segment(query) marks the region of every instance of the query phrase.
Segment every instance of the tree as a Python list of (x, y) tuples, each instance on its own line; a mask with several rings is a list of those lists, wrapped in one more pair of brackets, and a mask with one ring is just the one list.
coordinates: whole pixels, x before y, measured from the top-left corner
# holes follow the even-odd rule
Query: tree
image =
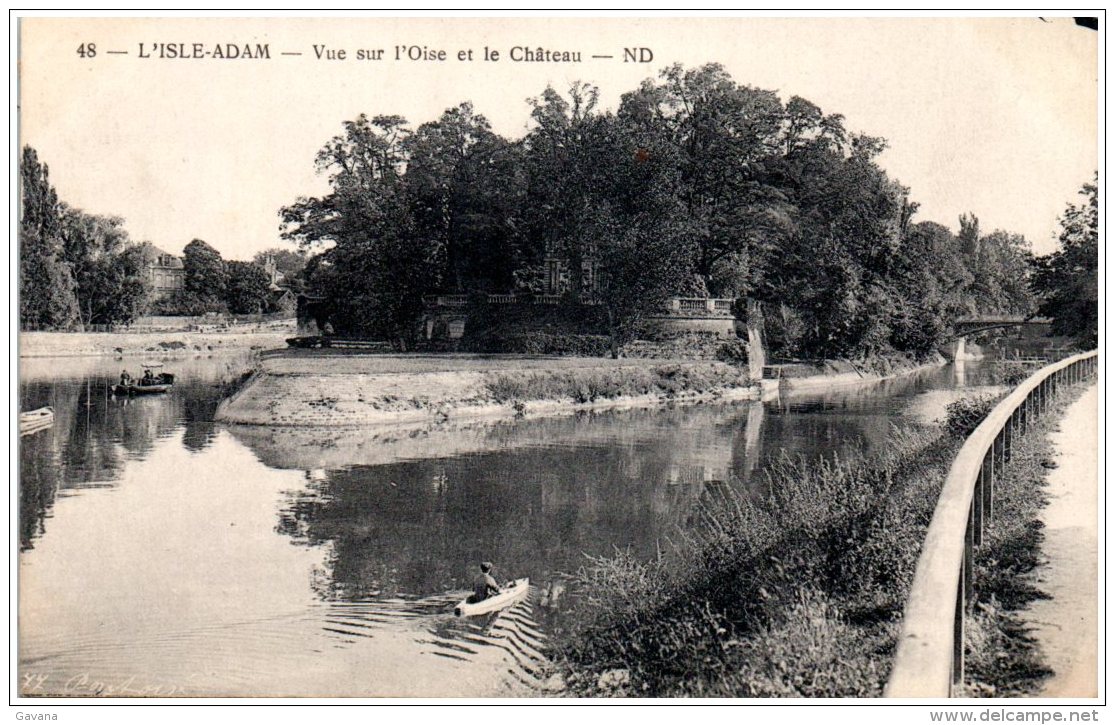
[(977, 254), (969, 259), (974, 277), (968, 293), (978, 311), (994, 314), (1032, 314), (1036, 308), (1030, 284), (1030, 278), (1033, 265), (1029, 244), (1023, 236), (996, 229), (993, 233), (980, 237)]
[(63, 253), (74, 277), (74, 292), (81, 325), (129, 323), (146, 310), (150, 295), (149, 285), (146, 276), (146, 251), (131, 244), (121, 218), (93, 215), (63, 206)]
[(978, 219), (974, 213), (960, 214), (959, 221), (960, 229), (959, 236), (961, 251), (971, 259), (977, 259), (980, 251), (980, 240), (981, 238)]
[(685, 227), (669, 202), (664, 200), (660, 206), (647, 208), (631, 214), (615, 215), (605, 212), (595, 228), (598, 240), (598, 254), (602, 269), (597, 297), (607, 310), (611, 355), (617, 358), (620, 346), (636, 337), (645, 319), (659, 311), (681, 277), (692, 267), (684, 241)]
[(100, 274), (103, 280), (99, 286), (102, 291), (96, 298), (89, 318), (92, 324), (127, 324), (148, 311), (151, 300), (151, 288), (147, 276), (147, 265), (146, 256), (138, 245), (130, 245), (110, 257), (103, 258), (100, 263)]
[[(720, 64), (710, 64), (687, 70), (677, 64), (662, 71), (660, 85), (645, 81), (638, 91), (624, 95), (618, 117), (634, 129), (644, 147), (651, 148), (672, 167), (673, 181), (691, 227), (691, 243), (695, 246), (694, 271), (704, 279), (711, 294), (722, 294), (724, 283), (736, 294), (747, 294), (764, 274), (766, 261), (789, 228), (785, 195), (773, 182), (769, 167), (781, 144), (782, 105), (775, 93), (737, 84)], [(805, 129), (795, 129), (795, 134), (805, 134)]]
[(334, 327), (345, 332), (387, 336), (402, 346), (414, 335), (424, 293), (445, 290), (464, 292), (539, 288), (543, 260), (554, 256), (564, 263), (571, 289), (566, 304), (601, 303), (607, 313), (615, 351), (670, 294), (745, 297), (738, 309), (777, 309), (785, 352), (812, 357), (858, 357), (898, 350), (925, 354), (943, 341), (955, 317), (978, 312), (1029, 312), (1027, 254), (1023, 238), (999, 230), (983, 237), (975, 214), (962, 215), (959, 236), (939, 225), (913, 221), (917, 208), (908, 189), (887, 175), (877, 162), (886, 140), (847, 131), (844, 118), (796, 95), (783, 104), (775, 92), (736, 83), (722, 66), (711, 64), (690, 69), (675, 65), (623, 96), (617, 113), (601, 111), (599, 89), (578, 80), (561, 93), (550, 86), (530, 100), (530, 132), (517, 144), (498, 137), (471, 104), (461, 103), (412, 132), (400, 116), (358, 116), (317, 153), (317, 170), (329, 174), (330, 193), (320, 198), (301, 198), (281, 211), (284, 238), (326, 250), (306, 266), (314, 290), (324, 294)]
[(591, 207), (592, 190), (599, 182), (593, 170), (599, 168), (602, 154), (607, 152), (606, 136), (596, 133), (605, 128), (597, 110), (599, 91), (595, 86), (577, 81), (571, 84), (566, 97), (548, 86), (539, 97), (528, 99), (534, 127), (523, 140), (526, 187), (525, 209), (526, 259), (539, 264), (547, 255), (564, 258), (570, 277), (572, 299), (579, 300), (584, 286), (582, 278), (583, 262), (592, 256), (592, 240), (581, 233), (586, 208)]
[(439, 285), (437, 251), (419, 240), (403, 177), (407, 159), (402, 141), (410, 134), (405, 119), (395, 116), (360, 117), (344, 124), (344, 133), (333, 138), (317, 155), (318, 173), (328, 173), (332, 192), (324, 198), (302, 198), (282, 210), (283, 236), (307, 247), (331, 244), (315, 266), (311, 283), (326, 296), (331, 322), (338, 332), (386, 337), (405, 350), (416, 335), (418, 321), (423, 311), (422, 295)]
[(874, 160), (886, 145), (880, 138), (852, 135), (846, 144), (816, 143), (798, 148), (782, 167), (792, 224), (776, 254), (771, 255), (754, 294), (764, 301), (788, 305), (801, 317), (800, 338), (795, 344), (798, 353), (811, 357), (860, 357), (893, 348), (892, 322), (903, 306), (892, 278), (903, 244), (902, 228), (910, 223), (906, 189), (889, 178)]
[(56, 192), (49, 180), (49, 168), (39, 161), (36, 150), (26, 145), (22, 151), (20, 171), (21, 175), (20, 262), (20, 326), (51, 329), (69, 329), (78, 319), (77, 303), (73, 293), (74, 284), (71, 272), (63, 259), (61, 205)]
[(354, 120), (343, 122), (344, 133), (334, 137), (317, 154), (314, 164), (318, 173), (328, 173), (332, 193), (322, 198), (302, 197), (280, 211), (282, 236), (307, 248), (330, 243), (348, 243), (363, 236), (367, 225), (374, 225), (388, 213), (387, 206), (393, 202), (392, 193), (401, 182), (406, 159), (401, 143), (410, 133), (403, 117), (382, 115), (370, 118), (363, 113)]
[(254, 263), (232, 260), (226, 263), (227, 271), (227, 282), (224, 300), (230, 312), (237, 314), (260, 314), (266, 309), (271, 296), (269, 277), (262, 267)]
[(973, 277), (960, 250), (960, 240), (942, 225), (932, 222), (920, 222), (907, 225), (899, 255), (891, 269), (891, 278), (897, 294), (895, 314), (891, 322), (893, 348), (924, 353), (932, 351), (946, 336), (956, 318), (973, 313), (968, 293)]
[(434, 249), (443, 267), (441, 276), (453, 291), (478, 290), (506, 290), (513, 285), (513, 273), (523, 261), (517, 228), (522, 185), (519, 181), (521, 168), (516, 147), (492, 132), (486, 117), (475, 113), (470, 102), (445, 110), (439, 120), (422, 125), (403, 143), (407, 158), (406, 181), (408, 202), (412, 211), (418, 243)]
[(227, 265), (217, 250), (202, 240), (194, 238), (184, 249), (183, 257), (184, 277), (183, 289), (176, 302), (190, 314), (221, 311), (225, 308), (225, 299), (228, 281)]
[(1098, 343), (1098, 174), (1091, 182), (1084, 184), (1080, 193), (1087, 200), (1081, 205), (1069, 204), (1060, 221), (1059, 249), (1050, 255), (1036, 260), (1035, 291), (1040, 297), (1039, 314), (1051, 317), (1053, 334), (1073, 336), (1083, 348), (1095, 348)]

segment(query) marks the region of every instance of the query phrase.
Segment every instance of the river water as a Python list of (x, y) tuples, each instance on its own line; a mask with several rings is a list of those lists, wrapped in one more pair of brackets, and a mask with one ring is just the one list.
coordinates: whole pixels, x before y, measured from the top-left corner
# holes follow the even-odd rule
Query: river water
[[(385, 432), (258, 428), (215, 424), (212, 418), (227, 381), (248, 364), (245, 358), (219, 357), (166, 362), (179, 381), (169, 395), (118, 401), (107, 394), (122, 363), (104, 359), (21, 359), (20, 408), (54, 407), (54, 427), (20, 439), (19, 663), (22, 692), (41, 695), (491, 696), (531, 694), (549, 632), (566, 604), (569, 578), (589, 557), (626, 549), (647, 558), (690, 523), (700, 504), (726, 486), (759, 487), (765, 462), (785, 453), (811, 458), (883, 446), (894, 423), (932, 421), (944, 400), (986, 381), (986, 368), (949, 366), (904, 378), (775, 400), (581, 415)], [(535, 586), (529, 598), (497, 616), (459, 620), (451, 614), (483, 559), (495, 561), (500, 579), (529, 576)]]

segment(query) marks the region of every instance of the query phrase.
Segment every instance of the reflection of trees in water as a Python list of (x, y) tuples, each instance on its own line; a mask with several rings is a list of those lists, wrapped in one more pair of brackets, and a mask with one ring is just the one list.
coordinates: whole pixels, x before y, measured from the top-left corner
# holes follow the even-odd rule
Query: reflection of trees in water
[(188, 450), (198, 452), (209, 446), (216, 436), (217, 427), (213, 420), (216, 409), (221, 397), (218, 386), (213, 383), (206, 382), (183, 385), (180, 390), (175, 389), (175, 394), (182, 402), (180, 418), (184, 424), (183, 443)]
[(103, 390), (92, 383), (70, 381), (66, 384), (39, 383), (22, 387), (21, 398), (24, 409), (50, 404), (55, 414), (53, 426), (46, 430), (20, 439), (20, 514), (21, 548), (28, 549), (33, 546), (33, 540), (45, 532), (45, 524), (58, 492), (67, 489), (80, 488), (115, 478), (121, 465), (121, 454), (108, 428)]
[(554, 572), (575, 571), (584, 562), (583, 553), (610, 553), (613, 547), (630, 547), (640, 556), (653, 556), (657, 542), (683, 522), (701, 495), (702, 485), (671, 485), (666, 481), (672, 454), (666, 445), (598, 448), (535, 448), (442, 460), (417, 461), (335, 471), (308, 485), (307, 491), (293, 493), (280, 516), (278, 530), (306, 543), (332, 545), (331, 577), (324, 598), (352, 598), (378, 593), (428, 594), (469, 585), (480, 560), (496, 561), (501, 578), (528, 575), (538, 581)]
[(41, 465), (41, 461), (53, 459), (52, 440), (47, 430), (24, 438), (20, 441), (19, 453), (20, 457), (19, 520), (20, 551), (31, 549), (35, 538), (42, 535), (45, 529), (44, 520), (49, 516), (59, 485), (59, 468), (55, 465)]
[(761, 456), (750, 478), (751, 486), (761, 489), (765, 486), (761, 473), (769, 461), (783, 455), (813, 460), (856, 452), (871, 452), (886, 444), (895, 421), (883, 416), (843, 416), (826, 414), (819, 411), (815, 413), (796, 412), (790, 415), (765, 414), (762, 431)]
[[(884, 443), (890, 431), (894, 410), (853, 390), (823, 398), (770, 406), (759, 402), (530, 421), (494, 426), (483, 435), (471, 429), (457, 441), (444, 432), (438, 442), (456, 455), (440, 459), (420, 448), (384, 443), (387, 449), (432, 457), (313, 473), (305, 491), (292, 493), (280, 516), (279, 530), (304, 543), (329, 546), (332, 558), (318, 590), (325, 597), (356, 597), (379, 593), (427, 594), (469, 584), (479, 561), (491, 558), (501, 569), (500, 578), (527, 575), (544, 582), (557, 572), (575, 572), (584, 562), (583, 553), (605, 554), (628, 546), (639, 559), (654, 556), (657, 544), (675, 536), (678, 527), (690, 525), (701, 505), (721, 505), (723, 493), (743, 482), (758, 491), (765, 460), (784, 452), (811, 459)], [(291, 437), (249, 437), (244, 440), (266, 460), (301, 460)], [(373, 444), (355, 450), (364, 461), (375, 461), (380, 448)], [(306, 444), (305, 460), (312, 460), (320, 448)]]
[(127, 458), (143, 458), (151, 451), (156, 440), (170, 435), (184, 422), (184, 444), (191, 450), (201, 450), (212, 442), (216, 430), (212, 420), (221, 392), (212, 381), (177, 384), (169, 395), (111, 398), (106, 390), (116, 379), (99, 376), (74, 380), (39, 379), (20, 385), (21, 408), (27, 410), (49, 404), (55, 411), (54, 427), (20, 440), (20, 544), (22, 549), (31, 549), (35, 538), (42, 535), (55, 498), (60, 491), (106, 485), (118, 478)]

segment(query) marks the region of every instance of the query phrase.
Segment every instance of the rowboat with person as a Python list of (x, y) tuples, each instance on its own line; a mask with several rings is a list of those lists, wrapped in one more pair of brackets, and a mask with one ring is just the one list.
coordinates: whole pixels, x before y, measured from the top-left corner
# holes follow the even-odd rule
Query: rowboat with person
[(474, 592), (456, 606), (454, 612), (459, 617), (483, 615), (503, 609), (517, 602), (529, 592), (529, 578), (523, 578), (512, 581), (500, 587), (491, 574), (493, 566), (490, 562), (484, 562), (480, 565), (481, 573), (476, 580)]
[(133, 378), (126, 370), (122, 371), (119, 384), (113, 386), (112, 391), (116, 396), (131, 396), (166, 393), (174, 385), (174, 375), (166, 372), (155, 373), (152, 368), (157, 365), (145, 366), (143, 377), (137, 379)]

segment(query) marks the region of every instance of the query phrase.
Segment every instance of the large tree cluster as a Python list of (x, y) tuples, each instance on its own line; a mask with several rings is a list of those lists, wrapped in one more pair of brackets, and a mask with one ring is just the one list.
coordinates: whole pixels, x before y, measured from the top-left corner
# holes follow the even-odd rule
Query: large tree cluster
[(34, 149), (24, 146), (20, 165), (22, 201), (19, 237), (20, 267), (20, 321), (22, 329), (84, 329), (92, 325), (128, 323), (145, 310), (150, 292), (146, 276), (144, 248), (130, 242), (121, 218), (88, 214), (61, 201), (50, 181), (48, 167), (40, 161)]
[(184, 279), (182, 288), (155, 304), (160, 313), (195, 316), (212, 313), (259, 314), (270, 310), (273, 295), (270, 286), (270, 280), (261, 263), (225, 260), (217, 249), (200, 239), (193, 239), (183, 250)]
[[(258, 313), (267, 311), (274, 296), (262, 264), (223, 260), (219, 252), (202, 240), (194, 240), (184, 249), (185, 287), (166, 299), (153, 301), (148, 269), (159, 252), (149, 242), (132, 243), (120, 217), (87, 214), (62, 202), (50, 181), (48, 167), (40, 161), (34, 148), (24, 147), (21, 160), (20, 279), (20, 328), (31, 330), (75, 330), (97, 325), (127, 324), (146, 312), (193, 315), (209, 312)], [(305, 260), (299, 253), (278, 249), (266, 252), (295, 280)]]
[(318, 152), (317, 169), (329, 175), (331, 193), (319, 198), (301, 198), (281, 211), (285, 237), (326, 250), (309, 264), (308, 275), (339, 330), (391, 338), (403, 344), (415, 334), (423, 294), (436, 292), (539, 290), (543, 258), (552, 253), (566, 260), (573, 305), (584, 288), (582, 260), (598, 261), (594, 300), (605, 307), (615, 342), (623, 341), (670, 295), (744, 297), (763, 302), (769, 331), (783, 354), (826, 357), (867, 355), (890, 350), (926, 352), (940, 341), (952, 319), (965, 313), (1030, 312), (1028, 251), (1021, 237), (998, 231), (982, 236), (974, 216), (964, 216), (959, 236), (933, 222), (917, 222), (907, 189), (888, 177), (876, 161), (886, 141), (848, 131), (844, 118), (795, 95), (784, 103), (776, 93), (737, 83), (719, 64), (690, 69), (674, 65), (623, 96), (616, 112), (601, 110), (596, 87), (576, 82), (564, 94), (549, 88), (529, 101), (530, 131), (518, 141), (499, 137), (468, 102), (415, 129), (399, 116), (358, 116)]

